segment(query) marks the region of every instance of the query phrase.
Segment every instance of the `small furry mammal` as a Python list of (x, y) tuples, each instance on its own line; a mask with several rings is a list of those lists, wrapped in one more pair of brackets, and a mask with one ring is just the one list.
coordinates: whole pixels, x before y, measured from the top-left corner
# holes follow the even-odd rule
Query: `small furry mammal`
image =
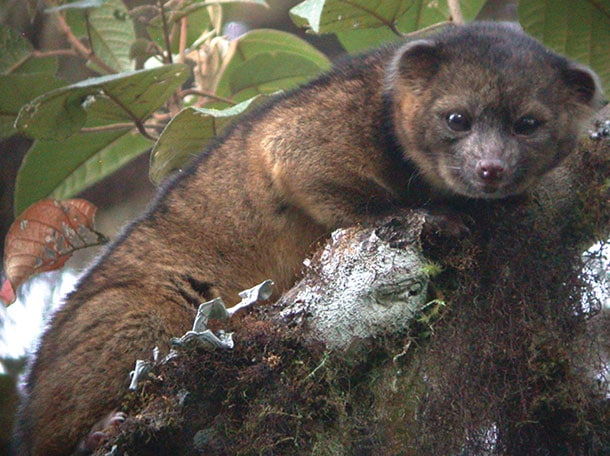
[(237, 302), (237, 292), (271, 278), (282, 293), (292, 285), (313, 245), (336, 228), (374, 220), (401, 207), (446, 208), (456, 199), (480, 198), (499, 199), (522, 193), (572, 152), (584, 122), (603, 99), (598, 80), (592, 71), (550, 51), (509, 24), (475, 23), (467, 26), (452, 27), (430, 38), (391, 45), (345, 60), (314, 81), (273, 101), (240, 121), (204, 153), (191, 168), (165, 185), (146, 214), (132, 224), (91, 268), (51, 321), (30, 369), (26, 387), (27, 397), (20, 408), (15, 440), (15, 454), (53, 456), (94, 450), (83, 442), (99, 440), (93, 426), (118, 407), (129, 382), (128, 374), (137, 358), (148, 358), (154, 345), (167, 350), (168, 340), (190, 328), (198, 304), (220, 294), (227, 303)]

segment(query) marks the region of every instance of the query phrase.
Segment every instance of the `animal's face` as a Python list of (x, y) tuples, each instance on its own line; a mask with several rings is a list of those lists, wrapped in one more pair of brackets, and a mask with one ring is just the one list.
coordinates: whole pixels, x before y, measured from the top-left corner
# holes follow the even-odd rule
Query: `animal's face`
[(596, 77), (590, 70), (573, 63), (547, 50), (537, 42), (512, 27), (482, 25), (456, 29), (438, 37), (409, 43), (399, 50), (389, 70), (388, 87), (394, 101), (394, 124), (406, 159), (411, 161), (428, 182), (439, 189), (475, 198), (502, 198), (523, 192), (547, 172), (555, 167), (574, 149), (582, 124), (602, 96)]

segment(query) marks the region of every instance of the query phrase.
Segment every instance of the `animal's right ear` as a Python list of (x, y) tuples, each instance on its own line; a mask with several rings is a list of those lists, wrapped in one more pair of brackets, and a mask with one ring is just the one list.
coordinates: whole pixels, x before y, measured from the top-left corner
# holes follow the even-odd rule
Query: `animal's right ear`
[(439, 70), (441, 59), (439, 47), (434, 41), (427, 39), (423, 39), (405, 43), (396, 53), (389, 69), (389, 75), (392, 80), (396, 82), (400, 81), (409, 85), (414, 88), (420, 86), (422, 82), (430, 80)]

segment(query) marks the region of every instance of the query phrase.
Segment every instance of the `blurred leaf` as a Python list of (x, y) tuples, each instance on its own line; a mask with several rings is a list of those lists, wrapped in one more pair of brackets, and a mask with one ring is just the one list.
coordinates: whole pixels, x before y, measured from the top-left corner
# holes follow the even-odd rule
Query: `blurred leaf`
[(230, 88), (233, 98), (240, 100), (262, 94), (268, 94), (280, 90), (294, 88), (308, 81), (321, 72), (321, 68), (315, 63), (296, 54), (278, 51), (273, 53), (265, 53), (257, 55), (242, 64), (231, 76), (229, 80)]
[(19, 35), (9, 27), (0, 24), (0, 73), (5, 74), (10, 73), (12, 68), (18, 63), (26, 59), (31, 53), (33, 49), (30, 43)]
[(460, 6), (465, 20), (470, 21), (474, 20), (479, 13), (483, 8), (490, 0), (469, 0), (464, 2), (460, 2)]
[[(448, 20), (449, 12), (445, 1), (437, 2), (432, 2), (425, 0), (393, 0), (373, 3), (366, 0), (347, 1), (343, 0), (306, 0), (290, 10), (293, 21), (299, 26), (308, 27), (313, 33), (335, 33), (341, 43), (348, 52), (355, 52), (378, 46), (385, 43), (399, 39), (403, 34), (412, 32)], [(486, 0), (473, 0), (468, 2), (462, 2), (462, 9), (466, 19), (473, 19)]]
[(57, 58), (31, 58), (33, 49), (30, 43), (10, 28), (0, 25), (0, 138), (5, 138), (17, 133), (14, 124), (21, 107), (34, 98), (50, 90), (56, 89), (66, 84), (52, 75), (57, 69)]
[(33, 23), (37, 13), (38, 0), (26, 0), (26, 2), (27, 10), (30, 21), (30, 23)]
[[(336, 33), (337, 38), (346, 50), (350, 53), (357, 52), (379, 46), (389, 42), (400, 40), (403, 38), (387, 27), (377, 27), (373, 28), (362, 28), (353, 30), (349, 30)], [(397, 24), (397, 30), (404, 34), (416, 32), (432, 25), (441, 23), (448, 20), (449, 14), (444, 1), (440, 4), (427, 2), (426, 5), (422, 5), (421, 9), (417, 10), (417, 14), (407, 14), (402, 16)], [(478, 0), (481, 2), (485, 0)]]
[(112, 173), (153, 146), (152, 142), (133, 130), (124, 129), (74, 135), (63, 141), (36, 141), (25, 156), (17, 177), (15, 195), (15, 215), (19, 214), (26, 208), (38, 200), (50, 197), (61, 199), (73, 197), (86, 188)]
[(290, 9), (290, 13), (293, 20), (298, 26), (309, 27), (313, 33), (333, 33), (350, 31), (357, 29), (376, 28), (383, 27), (396, 30), (408, 24), (413, 24), (407, 30), (411, 31), (446, 19), (447, 15), (446, 2), (432, 2), (425, 0), (388, 0), (373, 2), (366, 0), (307, 0)]
[(130, 122), (135, 119), (142, 121), (163, 104), (168, 98), (189, 76), (189, 67), (180, 63), (151, 69), (89, 79), (47, 93), (33, 100), (22, 108), (17, 119), (17, 128), (27, 135), (37, 139), (65, 139), (79, 131), (84, 125), (93, 126), (106, 125), (117, 122)]
[(268, 98), (264, 96), (257, 96), (229, 108), (220, 110), (215, 109), (191, 108), (184, 109), (170, 121), (151, 152), (150, 178), (153, 182), (158, 183), (171, 172), (181, 169), (192, 159), (201, 153), (209, 141), (221, 133), (238, 116), (250, 111)]
[(7, 279), (0, 293), (0, 298), (7, 304), (14, 302), (16, 289), (32, 275), (61, 268), (72, 255), (75, 250), (107, 242), (106, 238), (94, 230), (94, 219), (97, 208), (86, 200), (76, 199), (61, 201), (46, 199), (27, 208), (11, 225), (5, 240), (4, 269)]
[(57, 59), (54, 57), (38, 58), (31, 58), (33, 49), (30, 43), (9, 27), (0, 24), (0, 74), (25, 73), (41, 72), (50, 73), (54, 73), (57, 68)]
[(588, 0), (574, 0), (570, 2), (543, 2), (535, 0), (521, 0), (518, 10), (520, 21), (526, 32), (539, 39), (546, 45), (558, 52), (567, 55), (584, 64), (591, 66), (605, 83), (605, 90), (608, 95), (610, 90), (610, 1), (603, 2)]
[[(93, 9), (89, 15), (90, 31), (93, 51), (105, 64), (119, 72), (128, 71), (134, 69), (134, 63), (131, 59), (129, 54), (130, 46), (136, 39), (134, 27), (133, 23), (126, 8), (121, 0), (106, 0), (100, 8)], [(105, 71), (95, 68), (104, 74)], [(90, 66), (94, 66), (92, 62), (89, 62)]]
[(44, 9), (46, 13), (54, 12), (71, 9), (83, 9), (87, 10), (101, 7), (105, 3), (109, 0), (79, 0), (81, 1), (76, 1), (62, 5), (57, 6)]
[(309, 80), (330, 67), (330, 62), (322, 53), (303, 40), (289, 33), (271, 30), (256, 30), (247, 33), (231, 43), (234, 52), (221, 77), (216, 90), (217, 95), (239, 101), (243, 101), (260, 93), (268, 94), (280, 90), (287, 90)]
[(21, 107), (33, 99), (49, 91), (56, 89), (65, 85), (65, 82), (56, 78), (50, 74), (38, 73), (33, 74), (18, 74), (0, 75), (0, 139), (5, 138), (19, 132), (14, 126), (15, 121)]

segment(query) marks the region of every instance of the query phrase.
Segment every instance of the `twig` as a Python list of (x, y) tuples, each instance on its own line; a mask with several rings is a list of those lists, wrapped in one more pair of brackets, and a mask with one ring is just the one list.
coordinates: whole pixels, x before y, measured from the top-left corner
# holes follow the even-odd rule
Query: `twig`
[(437, 23), (436, 23), (422, 29), (402, 35), (405, 37), (421, 36), (433, 31), (447, 26), (451, 24), (453, 24), (453, 22), (449, 21), (445, 21)]
[(80, 133), (94, 133), (98, 132), (109, 131), (132, 128), (135, 126), (132, 122), (127, 122), (125, 123), (120, 123), (100, 126), (94, 127), (85, 127), (80, 129)]
[(22, 66), (33, 58), (40, 58), (60, 56), (79, 56), (73, 49), (58, 49), (56, 50), (44, 51), (34, 50), (29, 54), (23, 58), (12, 65), (6, 72), (6, 74), (10, 74), (14, 72)]
[(459, 2), (459, 0), (447, 0), (449, 11), (453, 22), (459, 25), (464, 25), (464, 19)]
[(185, 15), (180, 22), (181, 26), (180, 30), (179, 53), (180, 63), (184, 63), (186, 60), (185, 52), (187, 39), (187, 34), (188, 30), (187, 25), (187, 18)]
[(149, 134), (145, 127), (144, 122), (140, 119), (116, 98), (111, 94), (105, 91), (104, 90), (104, 94), (110, 99), (118, 106), (131, 118), (139, 132), (146, 138), (156, 142), (157, 139)]
[(111, 67), (104, 62), (94, 53), (92, 49), (86, 47), (73, 33), (63, 16), (58, 12), (56, 12), (55, 17), (57, 18), (59, 29), (66, 37), (76, 52), (84, 58), (92, 61), (97, 66), (108, 73), (113, 74), (118, 73), (115, 69)]
[(158, 4), (161, 12), (161, 16), (163, 28), (163, 34), (165, 42), (166, 48), (166, 63), (172, 64), (173, 60), (171, 48), (171, 42), (169, 34), (169, 27), (166, 16), (164, 6), (163, 0), (158, 0)]

